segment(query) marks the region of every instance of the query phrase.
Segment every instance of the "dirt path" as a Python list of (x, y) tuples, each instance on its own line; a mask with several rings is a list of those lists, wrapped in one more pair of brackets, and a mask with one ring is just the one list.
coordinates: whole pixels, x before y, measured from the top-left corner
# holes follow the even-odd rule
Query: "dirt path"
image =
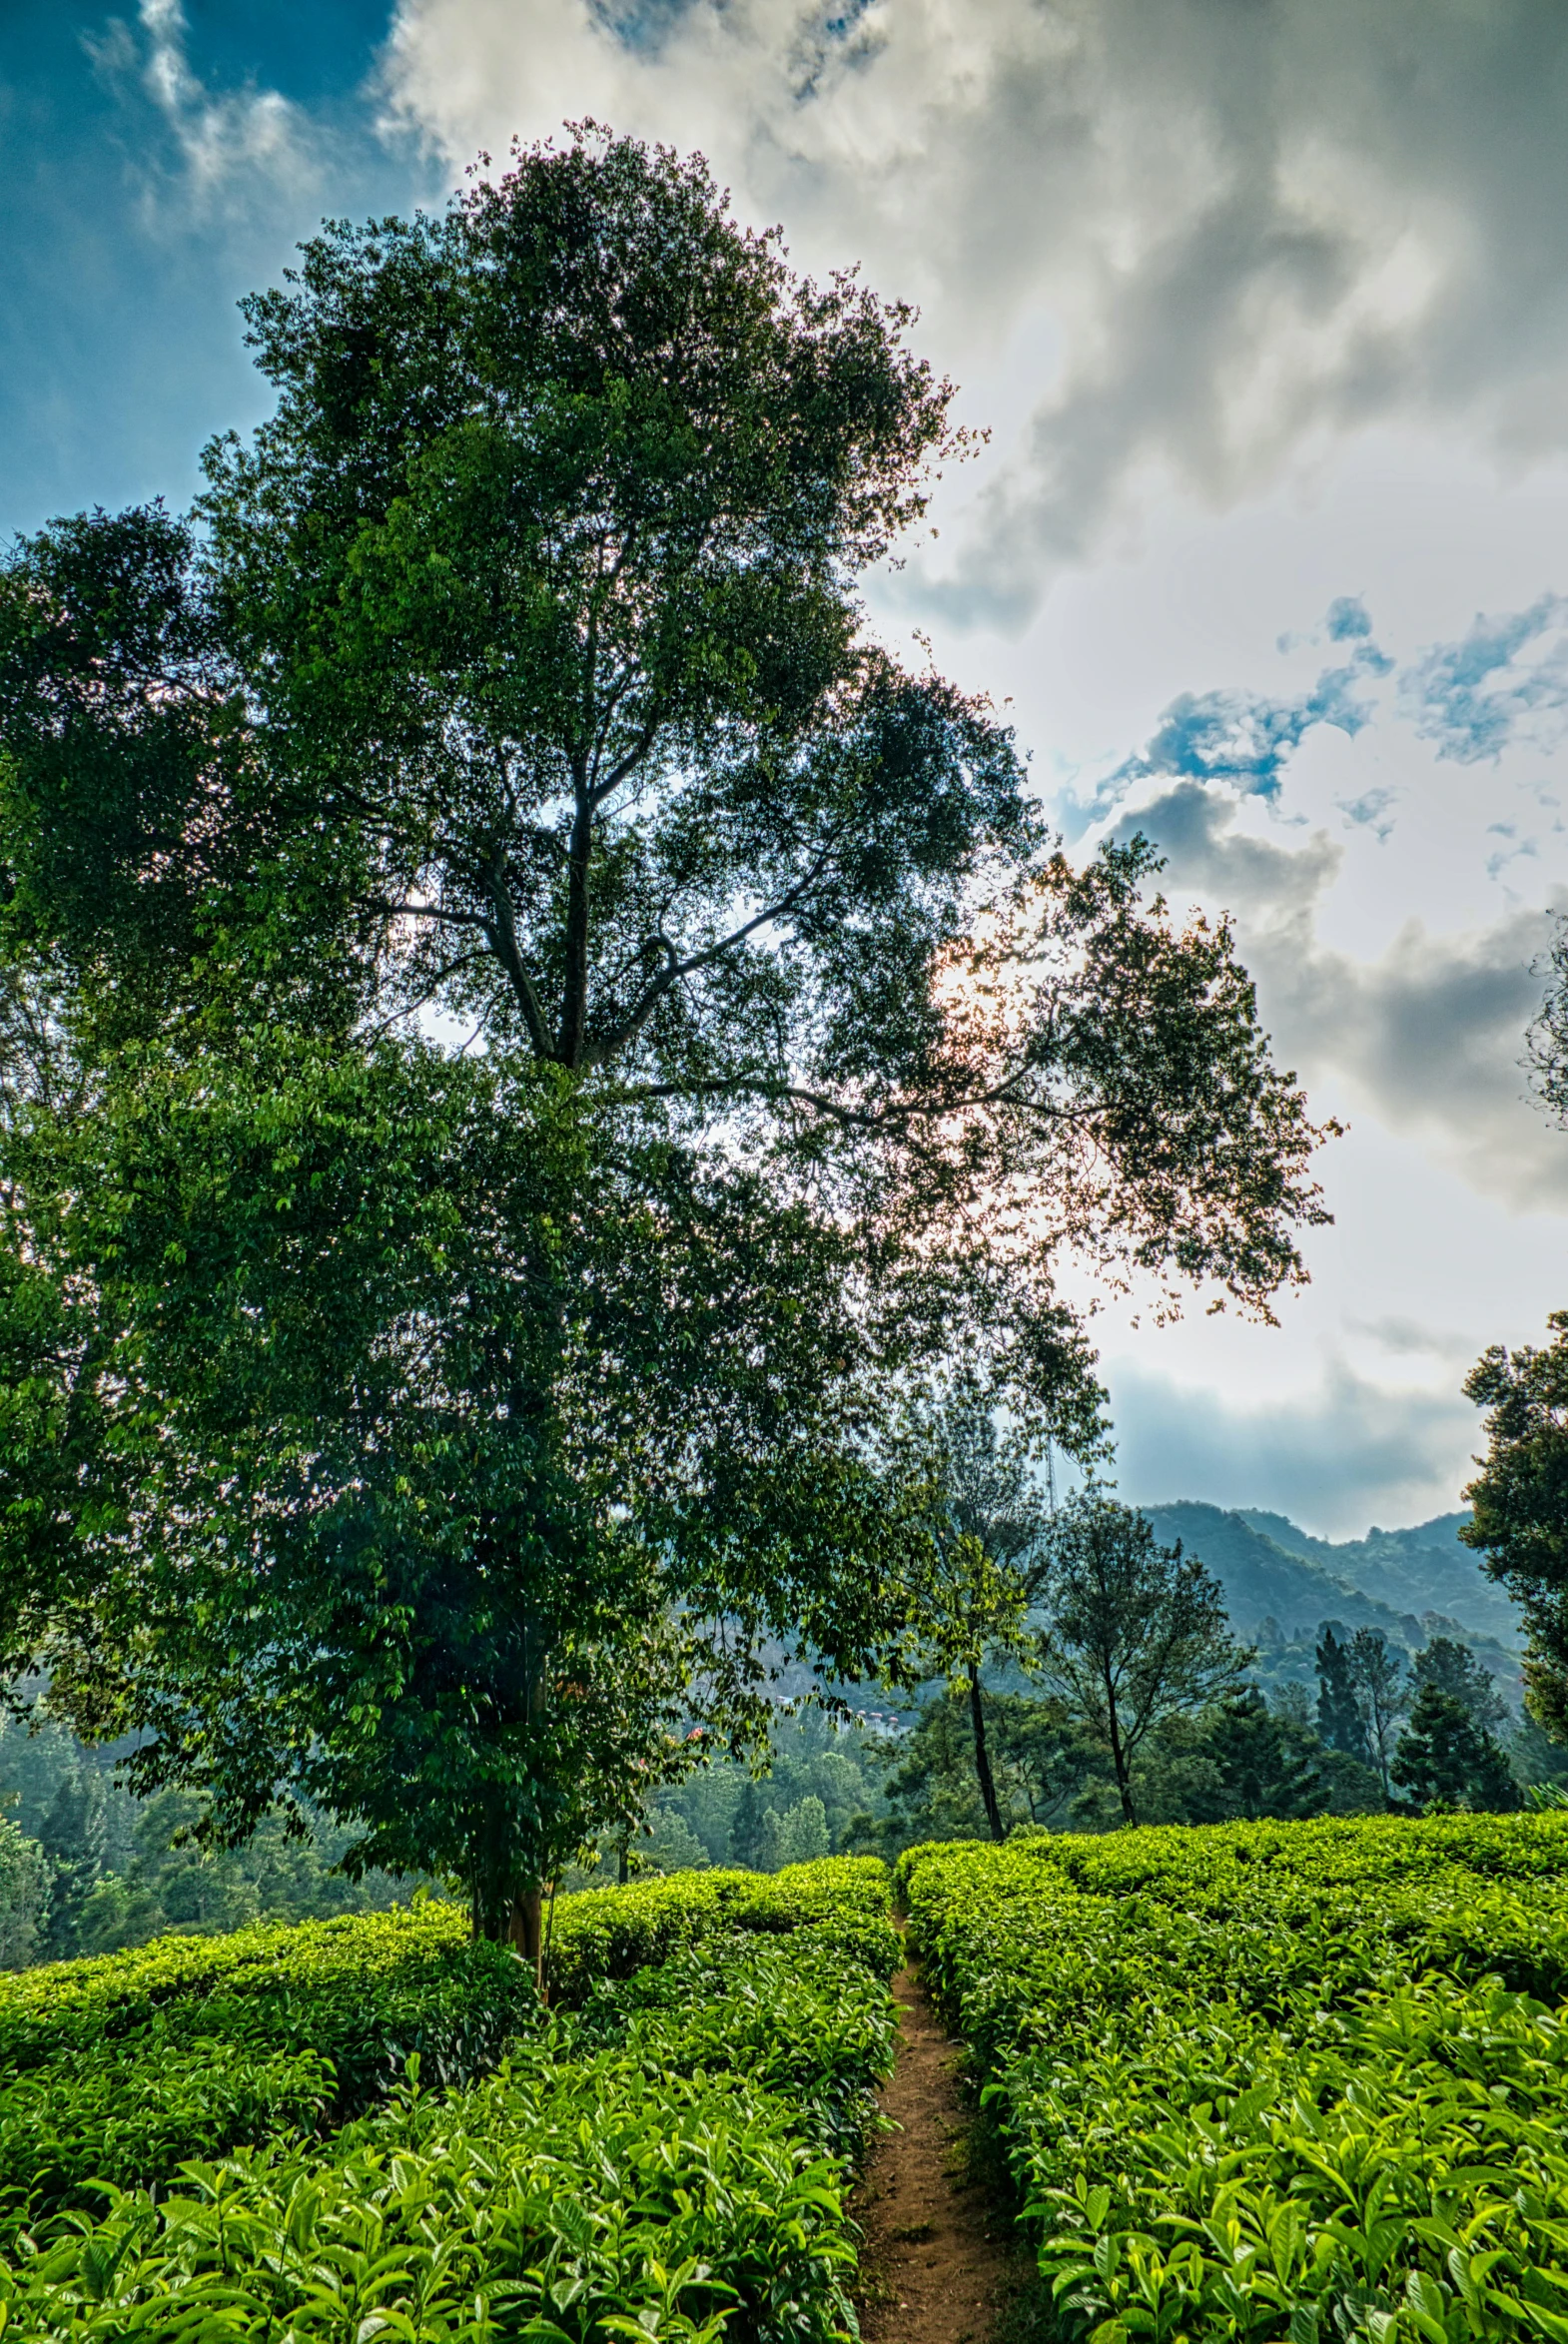
[(968, 2118), (955, 2077), (960, 2048), (947, 2037), (924, 1989), (907, 1967), (894, 1976), (892, 1991), (900, 2005), (900, 2040), (896, 2070), (880, 2097), (884, 2111), (899, 2126), (874, 2145), (854, 2209), (865, 2233), (858, 2301), (867, 2344), (985, 2344), (1007, 2289), (1008, 2247), (983, 2188), (966, 2175), (963, 2147)]

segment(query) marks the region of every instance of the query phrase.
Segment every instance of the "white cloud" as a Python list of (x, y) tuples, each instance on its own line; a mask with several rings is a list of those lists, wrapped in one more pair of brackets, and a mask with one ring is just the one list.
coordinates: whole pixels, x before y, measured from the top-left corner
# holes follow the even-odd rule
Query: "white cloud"
[[(87, 44), (99, 71), (112, 81), (135, 81), (162, 118), (179, 158), (181, 194), (186, 204), (200, 213), (218, 206), (244, 206), (260, 184), (295, 196), (312, 190), (321, 176), (315, 151), (316, 133), (308, 118), (277, 91), (253, 88), (215, 93), (192, 69), (187, 50), (188, 23), (180, 0), (139, 0), (140, 41), (121, 21), (113, 20), (104, 39)], [(144, 179), (151, 197), (160, 191), (152, 157), (143, 156)]]
[(1282, 1512), (1316, 1535), (1362, 1536), (1369, 1524), (1425, 1520), (1456, 1506), (1466, 1470), (1463, 1461), (1479, 1442), (1480, 1420), (1455, 1387), (1437, 1391), (1390, 1389), (1334, 1357), (1312, 1385), (1287, 1397), (1250, 1405), (1221, 1389), (1168, 1378), (1132, 1360), (1112, 1362), (1110, 1381), (1117, 1422), (1119, 1487), (1132, 1503), (1153, 1504), (1178, 1497)]
[(990, 376), (1008, 347), (1034, 350), (1025, 426), (998, 455), (945, 581), (910, 573), (956, 617), (1023, 617), (1059, 565), (1092, 557), (1169, 485), (1221, 509), (1310, 464), (1336, 437), (1390, 417), (1436, 421), (1523, 463), (1568, 441), (1568, 144), (1560, 133), (1568, 22), (1553, 0), (1289, 0), (1263, 9), (1221, 0), (881, 0), (831, 11), (796, 0), (634, 0), (619, 8), (576, 0), (401, 0), (387, 66), (390, 107), (455, 162), (585, 114), (709, 152), (751, 218), (783, 217), (811, 264), (859, 257), (877, 285), (926, 300), (928, 342), (963, 381)]
[(1296, 1068), (1314, 1095), (1326, 1090), (1373, 1113), (1390, 1131), (1419, 1138), (1473, 1188), (1519, 1209), (1568, 1211), (1568, 1143), (1530, 1100), (1522, 1065), (1526, 1030), (1539, 1008), (1545, 983), (1539, 967), (1568, 901), (1565, 891), (1549, 909), (1522, 908), (1476, 930), (1433, 934), (1419, 917), (1406, 920), (1375, 960), (1325, 946), (1318, 932), (1318, 904), (1340, 870), (1344, 851), (1321, 830), (1292, 846), (1238, 827), (1237, 797), (1198, 781), (1184, 778), (1162, 796), (1118, 816), (1118, 833), (1141, 829), (1167, 854), (1166, 892), (1234, 912), (1241, 956), (1257, 982), (1260, 1012), (1281, 1059)]

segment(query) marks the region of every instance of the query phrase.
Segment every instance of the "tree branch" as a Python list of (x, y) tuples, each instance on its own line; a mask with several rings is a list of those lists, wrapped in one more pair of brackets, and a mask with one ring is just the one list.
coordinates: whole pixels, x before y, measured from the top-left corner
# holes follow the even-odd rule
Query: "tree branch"
[(496, 861), (486, 875), (494, 910), (493, 922), (481, 923), (495, 953), (509, 979), (537, 1059), (548, 1059), (551, 1055), (548, 1033), (537, 991), (524, 965), (516, 935), (513, 909), (501, 865)]
[(643, 993), (621, 1024), (602, 1040), (589, 1045), (584, 1053), (584, 1064), (599, 1066), (618, 1053), (641, 1032), (658, 1004), (680, 978), (712, 964), (770, 922), (785, 917), (817, 881), (837, 846), (836, 837), (826, 845), (811, 868), (783, 898), (768, 906), (712, 945), (679, 960), (672, 940), (661, 934), (648, 940), (666, 954), (666, 965), (646, 986)]

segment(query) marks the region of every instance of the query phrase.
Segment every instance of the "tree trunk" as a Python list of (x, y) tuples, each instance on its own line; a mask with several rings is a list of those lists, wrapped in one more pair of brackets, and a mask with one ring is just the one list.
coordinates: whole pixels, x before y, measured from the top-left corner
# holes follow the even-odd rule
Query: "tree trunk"
[(1130, 1767), (1121, 1737), (1116, 1699), (1114, 1688), (1108, 1677), (1106, 1681), (1108, 1735), (1125, 1822), (1129, 1828), (1137, 1828), (1138, 1821), (1131, 1788)]
[(969, 1690), (976, 1770), (982, 1801), (993, 1840), (999, 1843), (1005, 1839), (1005, 1829), (997, 1797), (988, 1753), (981, 1686), (978, 1667), (972, 1662), (969, 1667)]
[(532, 1963), (537, 1987), (542, 1995), (544, 1990), (542, 1918), (543, 1904), (541, 1888), (535, 1888), (513, 1898), (507, 1940), (524, 1959)]

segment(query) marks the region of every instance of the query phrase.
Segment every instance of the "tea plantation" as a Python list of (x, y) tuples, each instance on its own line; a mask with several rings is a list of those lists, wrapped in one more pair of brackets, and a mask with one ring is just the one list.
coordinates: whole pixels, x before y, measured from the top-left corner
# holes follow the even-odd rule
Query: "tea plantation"
[(1222, 2339), (1272, 2344), (1460, 2344), (1460, 2339), (1568, 2338), (1568, 1817), (1455, 1817), (1262, 1824), (916, 1848), (898, 1866), (913, 1941), (949, 2018), (964, 2035), (1001, 2131), (1064, 2344)]
[(189, 2340), (189, 2344), (431, 2343), (740, 2337), (825, 2344), (851, 2324), (844, 2284), (854, 2265), (843, 2195), (894, 2040), (887, 1981), (898, 1955), (880, 1863), (840, 1859), (772, 1876), (704, 1873), (563, 1899), (551, 1930), (549, 2009), (507, 1949), (472, 1942), (450, 1906), (182, 1941), (0, 1979), (0, 2327), (8, 2338)]

